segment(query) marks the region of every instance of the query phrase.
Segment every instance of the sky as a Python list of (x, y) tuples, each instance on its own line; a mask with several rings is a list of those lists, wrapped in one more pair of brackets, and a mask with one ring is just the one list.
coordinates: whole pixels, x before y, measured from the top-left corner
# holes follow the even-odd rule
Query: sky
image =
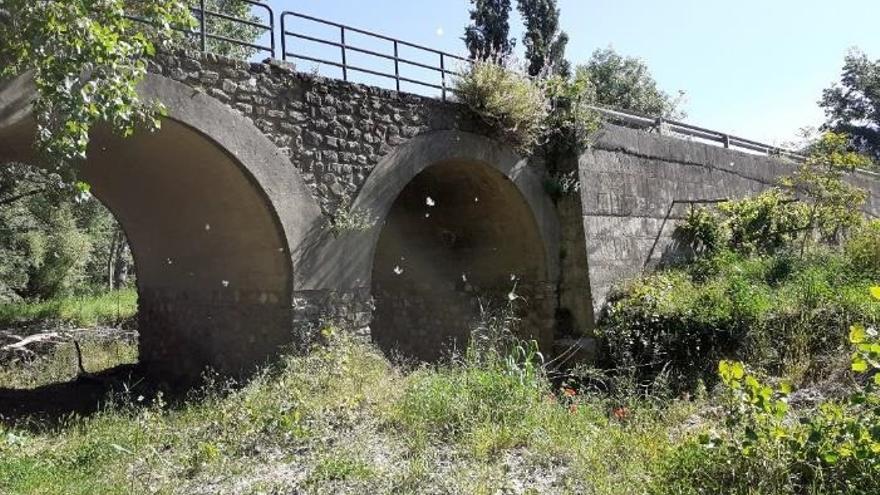
[[(562, 27), (570, 36), (566, 57), (575, 64), (588, 59), (594, 50), (610, 46), (623, 55), (638, 57), (646, 62), (661, 88), (672, 95), (684, 90), (686, 122), (779, 146), (795, 139), (800, 128), (821, 125), (824, 114), (817, 104), (823, 89), (838, 80), (845, 55), (853, 47), (863, 50), (871, 59), (880, 59), (880, 0), (735, 0), (559, 0)], [(458, 54), (466, 53), (461, 36), (468, 19), (469, 0), (268, 0), (277, 13), (287, 9)], [(338, 31), (293, 18), (289, 29), (326, 38), (338, 37)], [(322, 49), (304, 41), (291, 39), (289, 50), (337, 60), (338, 49)], [(389, 45), (351, 35), (346, 42), (388, 53)], [(300, 70), (314, 70), (338, 78), (338, 69), (301, 61)], [(374, 67), (383, 61), (353, 56), (348, 62)], [(513, 8), (512, 35), (521, 38), (521, 21)], [(360, 75), (362, 83), (378, 83), (382, 80)], [(401, 54), (420, 60), (427, 54)]]

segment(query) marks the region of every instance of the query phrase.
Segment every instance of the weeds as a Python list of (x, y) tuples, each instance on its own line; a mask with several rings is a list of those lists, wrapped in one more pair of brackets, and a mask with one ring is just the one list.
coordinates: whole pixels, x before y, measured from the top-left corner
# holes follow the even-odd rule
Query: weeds
[(104, 325), (114, 325), (132, 318), (137, 312), (137, 292), (133, 289), (124, 289), (95, 295), (83, 296), (73, 296), (37, 302), (28, 302), (4, 304), (0, 305), (0, 327), (13, 326), (40, 321), (47, 321), (85, 327), (90, 327)]

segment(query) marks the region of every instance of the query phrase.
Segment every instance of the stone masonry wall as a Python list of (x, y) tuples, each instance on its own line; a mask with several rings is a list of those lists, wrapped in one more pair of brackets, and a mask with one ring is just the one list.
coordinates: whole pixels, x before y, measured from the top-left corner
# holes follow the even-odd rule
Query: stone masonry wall
[(411, 138), (429, 131), (454, 129), (474, 132), (479, 127), (459, 105), (419, 96), (295, 72), (293, 65), (275, 60), (264, 63), (251, 63), (198, 52), (159, 53), (149, 70), (186, 84), (223, 102), (252, 120), (290, 159), (291, 165), (298, 168), (325, 214), (334, 214), (339, 207), (350, 204), (377, 163), (397, 146)]

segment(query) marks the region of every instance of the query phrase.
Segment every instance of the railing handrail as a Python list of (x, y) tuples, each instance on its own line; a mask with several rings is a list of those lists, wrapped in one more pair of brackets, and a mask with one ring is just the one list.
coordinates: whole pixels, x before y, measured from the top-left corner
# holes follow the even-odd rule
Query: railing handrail
[[(342, 70), (342, 80), (349, 81), (348, 72), (353, 71), (394, 80), (396, 90), (401, 92), (401, 82), (439, 90), (443, 100), (447, 100), (447, 93), (456, 91), (449, 86), (448, 77), (460, 75), (458, 71), (447, 68), (448, 59), (473, 65), (475, 60), (448, 52), (356, 27), (294, 11), (282, 11), (280, 17), (281, 60), (299, 59), (337, 67)], [(276, 30), (275, 13), (269, 4), (258, 0), (237, 0), (266, 11), (269, 23), (258, 22), (241, 18), (206, 8), (206, 0), (191, 0), (199, 5), (189, 7), (197, 16), (198, 30), (175, 29), (192, 36), (199, 36), (201, 51), (208, 51), (207, 40), (216, 40), (269, 53), (276, 59)], [(655, 129), (662, 133), (666, 131), (719, 144), (725, 148), (734, 148), (787, 157), (796, 160), (804, 160), (804, 156), (796, 152), (772, 145), (683, 122), (661, 117), (645, 115), (633, 111), (597, 106), (590, 107), (607, 117), (646, 129)], [(217, 18), (268, 31), (269, 41), (268, 46), (232, 38), (208, 31), (209, 18)], [(339, 49), (340, 61), (334, 61), (288, 50), (288, 36)], [(288, 18), (297, 18), (333, 27), (339, 29), (339, 40), (335, 41), (288, 29)], [(355, 52), (394, 62), (394, 73), (348, 63), (348, 52)], [(345, 34), (356, 33), (392, 43), (393, 53), (385, 53), (346, 42)], [(399, 49), (401, 45), (439, 56), (439, 65), (401, 57)], [(439, 73), (439, 81), (427, 81), (401, 75), (401, 65), (414, 67)], [(144, 19), (128, 15), (128, 19), (140, 22), (148, 22)]]
[[(446, 60), (451, 59), (468, 63), (473, 63), (468, 58), (367, 30), (293, 11), (282, 11), (281, 16), (281, 54), (283, 60), (297, 59), (327, 64), (342, 69), (342, 79), (348, 81), (348, 70), (350, 70), (395, 80), (396, 91), (400, 91), (402, 82), (440, 90), (442, 98), (445, 102), (448, 90), (447, 77), (458, 74), (446, 68)], [(307, 54), (289, 51), (287, 40), (289, 36), (315, 43), (340, 48), (341, 61), (336, 61), (318, 58)], [(339, 42), (288, 30), (288, 18), (297, 18), (333, 27), (339, 29)], [(394, 65), (394, 74), (349, 64), (347, 60), (348, 50), (392, 61)], [(359, 34), (392, 43), (393, 54), (384, 53), (347, 43), (345, 34), (349, 32)], [(439, 83), (401, 76), (400, 71), (401, 64), (437, 72), (441, 75)], [(435, 55), (439, 55), (439, 66), (400, 57), (399, 46), (405, 46)]]
[[(233, 45), (247, 47), (260, 51), (270, 53), (273, 59), (276, 55), (275, 24), (275, 14), (270, 5), (258, 0), (236, 0), (264, 10), (267, 14), (268, 24), (241, 18), (206, 8), (206, 0), (197, 0), (197, 6), (190, 5), (189, 9), (194, 13), (198, 26), (195, 30), (172, 27), (173, 30), (192, 36), (198, 36), (201, 51), (207, 52), (207, 41), (211, 39), (221, 41)], [(264, 30), (269, 34), (269, 45), (262, 45), (247, 41), (228, 37), (208, 31), (208, 20), (212, 18), (220, 18), (238, 24), (246, 25)], [(138, 16), (126, 14), (125, 18), (132, 21), (149, 24), (148, 20)]]

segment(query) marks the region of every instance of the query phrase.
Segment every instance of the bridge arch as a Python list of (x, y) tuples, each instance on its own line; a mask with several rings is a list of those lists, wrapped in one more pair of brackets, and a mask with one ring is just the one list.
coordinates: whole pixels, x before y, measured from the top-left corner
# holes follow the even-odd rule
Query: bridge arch
[(371, 329), (374, 341), (385, 349), (396, 349), (414, 357), (437, 359), (454, 340), (456, 346), (464, 345), (474, 320), (479, 318), (479, 303), (504, 301), (511, 291), (522, 297), (517, 303), (525, 309), (524, 330), (548, 349), (552, 343), (553, 292), (558, 275), (559, 227), (553, 204), (544, 190), (541, 174), (523, 158), (509, 148), (483, 136), (457, 131), (437, 131), (416, 137), (393, 152), (374, 169), (352, 207), (379, 221), (367, 234), (363, 278), (374, 296), (375, 308)]
[[(138, 272), (140, 353), (148, 370), (178, 376), (197, 376), (205, 365), (234, 375), (268, 359), (291, 340), (295, 253), (306, 234), (320, 218), (320, 212), (299, 174), (286, 157), (248, 120), (215, 99), (162, 76), (148, 75), (138, 89), (143, 99), (164, 102), (169, 114), (156, 133), (140, 132), (124, 140), (100, 125), (92, 134), (87, 159), (79, 165), (81, 176), (92, 185), (92, 192), (113, 212), (128, 235)], [(20, 80), (0, 87), (0, 161), (37, 162), (32, 150), (35, 127), (29, 109), (33, 88)]]

